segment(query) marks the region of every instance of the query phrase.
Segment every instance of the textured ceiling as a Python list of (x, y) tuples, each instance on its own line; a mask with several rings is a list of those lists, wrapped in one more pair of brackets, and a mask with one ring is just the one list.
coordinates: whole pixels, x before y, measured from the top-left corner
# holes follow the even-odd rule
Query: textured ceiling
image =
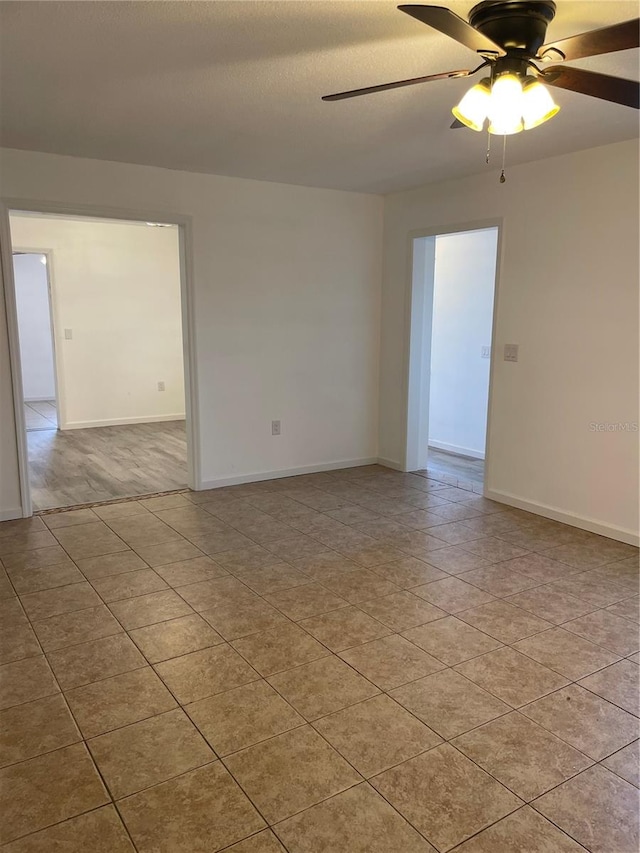
[[(450, 131), (450, 108), (470, 85), (468, 80), (448, 80), (335, 103), (320, 102), (322, 94), (452, 69), (475, 67), (472, 52), (396, 10), (394, 2), (287, 0), (283, 2), (188, 2), (10, 2), (0, 2), (1, 108), (0, 142), (9, 147), (290, 183), (373, 192), (387, 192), (484, 170), (485, 136), (465, 129)], [(634, 137), (638, 132), (638, 112), (573, 93), (553, 90), (562, 113), (546, 125), (508, 140), (508, 162), (517, 163)], [(637, 16), (637, 2), (558, 0), (558, 11), (547, 36), (558, 38)], [(628, 51), (571, 64), (638, 79), (638, 51)], [(465, 18), (472, 3), (452, 1), (449, 7)]]

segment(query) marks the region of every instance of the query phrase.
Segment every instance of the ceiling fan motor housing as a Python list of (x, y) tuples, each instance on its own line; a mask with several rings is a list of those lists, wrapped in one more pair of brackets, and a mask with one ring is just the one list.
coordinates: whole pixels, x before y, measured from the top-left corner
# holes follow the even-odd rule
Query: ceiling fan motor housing
[(471, 9), (469, 16), (469, 23), (513, 56), (535, 58), (539, 49), (544, 43), (548, 25), (555, 16), (556, 4), (551, 0), (484, 0)]

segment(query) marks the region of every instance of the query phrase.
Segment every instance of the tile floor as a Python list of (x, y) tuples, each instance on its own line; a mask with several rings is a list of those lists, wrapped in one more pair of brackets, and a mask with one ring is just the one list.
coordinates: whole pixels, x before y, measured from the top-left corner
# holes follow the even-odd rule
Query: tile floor
[(33, 401), (24, 403), (24, 411), (26, 431), (52, 430), (56, 430), (58, 425), (56, 402), (54, 399), (47, 401)]
[(469, 485), (482, 487), (484, 479), (484, 460), (466, 457), (438, 450), (434, 448), (428, 448), (427, 471), (430, 477), (441, 478), (443, 474), (452, 485)]
[(434, 853), (636, 853), (638, 846), (638, 549), (492, 502), (443, 481), (370, 467), (69, 511), (0, 524), (0, 809), (0, 842), (9, 853), (63, 850), (67, 853), (213, 853)]

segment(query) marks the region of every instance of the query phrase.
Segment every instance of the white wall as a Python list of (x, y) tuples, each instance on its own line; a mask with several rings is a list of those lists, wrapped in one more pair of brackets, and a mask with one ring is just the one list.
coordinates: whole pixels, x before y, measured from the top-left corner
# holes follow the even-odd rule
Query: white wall
[(46, 266), (42, 262), (43, 254), (22, 254), (13, 256), (13, 261), (20, 344), (20, 355), (24, 398), (28, 401), (55, 399), (55, 374), (47, 274)]
[[(59, 386), (58, 406), (61, 429), (181, 419), (185, 412), (180, 293), (179, 229), (161, 228), (135, 223), (11, 214), (10, 222), (13, 245), (23, 250), (33, 247), (50, 249), (51, 287)], [(158, 381), (165, 382), (165, 392), (158, 392)], [(71, 330), (72, 339), (65, 339), (65, 329)]]
[[(182, 214), (192, 217), (197, 403), (203, 483), (293, 469), (377, 458), (379, 324), (382, 200), (377, 196), (267, 183), (14, 150), (2, 150), (0, 160), (3, 196), (149, 212)], [(15, 457), (12, 451), (10, 398), (5, 387), (0, 403), (7, 432), (0, 468), (3, 507), (16, 506)], [(271, 436), (271, 419), (282, 419), (282, 436)], [(4, 325), (0, 332), (0, 348), (6, 347)]]
[(431, 347), (431, 369), (429, 415), (429, 446), (482, 459), (485, 451), (490, 359), (482, 357), (482, 348), (491, 346), (497, 243), (498, 232), (496, 228), (446, 235), (437, 235), (435, 243), (434, 296)]
[[(405, 367), (408, 339), (409, 233), (420, 230), (445, 231), (452, 226), (475, 227), (503, 217), (499, 265), (487, 474), (489, 491), (505, 500), (526, 505), (628, 540), (638, 533), (638, 432), (593, 430), (592, 423), (638, 422), (638, 145), (631, 141), (510, 168), (505, 185), (499, 183), (497, 170), (461, 180), (445, 182), (386, 197), (381, 347), (380, 456), (402, 465), (405, 437)], [(520, 344), (519, 363), (505, 363), (500, 357), (505, 343)]]

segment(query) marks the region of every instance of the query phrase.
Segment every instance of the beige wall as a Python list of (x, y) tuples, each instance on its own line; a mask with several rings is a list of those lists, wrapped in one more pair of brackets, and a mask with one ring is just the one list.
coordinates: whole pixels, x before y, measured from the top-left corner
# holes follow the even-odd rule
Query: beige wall
[[(385, 255), (382, 304), (380, 456), (401, 465), (404, 457), (405, 370), (409, 276), (409, 233), (416, 230), (441, 229), (503, 218), (496, 326), (494, 330), (495, 354), (490, 420), (488, 488), (499, 497), (632, 541), (638, 530), (638, 432), (594, 432), (591, 423), (638, 423), (638, 146), (632, 141), (509, 168), (505, 185), (499, 183), (496, 168), (476, 176), (385, 197)], [(504, 343), (519, 343), (521, 353), (517, 365), (500, 360)]]
[[(185, 408), (181, 318), (179, 235), (177, 228), (157, 228), (138, 223), (11, 214), (10, 221), (13, 245), (22, 249), (50, 249), (49, 264), (59, 393), (58, 404), (60, 427), (66, 429), (185, 418)], [(157, 391), (159, 381), (166, 383), (164, 392)], [(65, 339), (65, 329), (71, 330), (72, 339)]]
[[(197, 406), (203, 481), (204, 485), (280, 472), (355, 462), (377, 457), (379, 322), (382, 225), (382, 200), (375, 196), (181, 172), (155, 168), (4, 149), (0, 154), (0, 175), (4, 197), (147, 212), (183, 214), (192, 218)], [(17, 508), (15, 448), (8, 371), (4, 360), (0, 374), (3, 383), (0, 473), (0, 513)], [(271, 420), (282, 421), (282, 436), (271, 436)], [(0, 356), (6, 348), (6, 326), (0, 324)]]

